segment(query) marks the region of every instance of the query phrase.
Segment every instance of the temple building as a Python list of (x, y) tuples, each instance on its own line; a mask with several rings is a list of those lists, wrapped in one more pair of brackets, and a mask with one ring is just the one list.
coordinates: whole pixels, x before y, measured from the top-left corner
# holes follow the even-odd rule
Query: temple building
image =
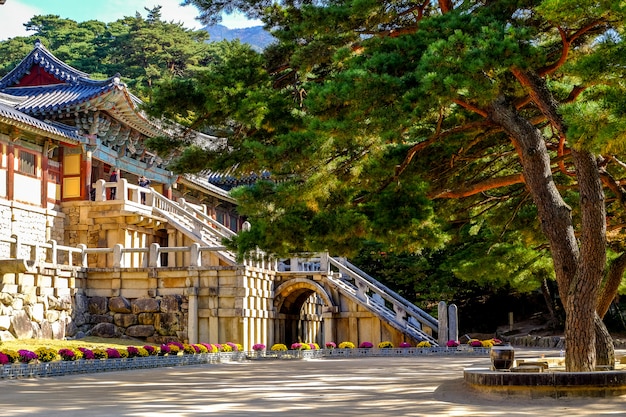
[[(144, 146), (148, 138), (173, 135), (161, 121), (151, 119), (141, 111), (141, 104), (117, 75), (99, 81), (57, 59), (38, 41), (30, 53), (0, 81), (0, 341), (12, 338), (61, 338), (88, 335), (138, 338), (154, 344), (172, 340), (215, 343), (236, 342), (248, 349), (254, 344), (338, 341), (429, 341), (437, 343), (431, 333), (439, 331), (441, 340), (452, 337), (438, 329), (439, 322), (345, 261), (322, 254), (301, 254), (288, 259), (277, 259), (260, 251), (242, 259), (223, 244), (248, 224), (236, 212), (237, 205), (228, 190), (268, 177), (267, 172), (238, 178), (229, 174), (177, 175), (167, 169), (167, 163)], [(197, 133), (203, 142), (217, 139)], [(144, 176), (150, 181), (149, 186), (138, 181)]]

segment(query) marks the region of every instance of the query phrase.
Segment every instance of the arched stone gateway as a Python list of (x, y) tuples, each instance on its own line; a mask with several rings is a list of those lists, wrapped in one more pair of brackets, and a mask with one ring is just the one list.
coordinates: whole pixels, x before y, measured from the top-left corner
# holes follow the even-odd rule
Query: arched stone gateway
[(324, 333), (324, 320), (332, 320), (332, 312), (337, 311), (338, 307), (332, 297), (323, 286), (308, 278), (293, 278), (279, 285), (275, 290), (274, 307), (277, 314), (275, 322), (275, 334), (278, 340), (284, 340), (287, 345), (296, 342), (318, 343), (322, 347), (326, 337)]

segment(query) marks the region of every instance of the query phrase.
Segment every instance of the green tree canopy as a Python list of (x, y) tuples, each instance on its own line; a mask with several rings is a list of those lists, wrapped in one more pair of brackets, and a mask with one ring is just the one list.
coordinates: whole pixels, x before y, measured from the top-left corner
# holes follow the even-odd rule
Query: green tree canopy
[[(471, 224), (475, 231), (488, 225), (493, 239), (484, 251), (512, 244), (514, 237), (537, 250), (549, 248), (557, 281), (566, 312), (567, 366), (570, 370), (594, 370), (597, 351), (601, 362), (611, 363), (613, 353), (606, 329), (600, 319), (617, 288), (611, 280), (621, 280), (625, 262), (607, 263), (607, 244), (618, 253), (623, 253), (623, 191), (624, 96), (624, 3), (619, 1), (527, 0), (410, 2), (396, 1), (358, 1), (294, 2), (186, 0), (200, 8), (208, 21), (224, 10), (240, 9), (252, 17), (261, 17), (280, 43), (266, 52), (263, 69), (273, 76), (274, 93), (267, 91), (267, 82), (245, 85), (251, 96), (259, 91), (268, 113), (251, 125), (240, 118), (236, 103), (218, 124), (196, 108), (195, 128), (211, 129), (212, 124), (233, 126), (217, 156), (208, 148), (207, 167), (216, 167), (240, 153), (242, 170), (269, 169), (274, 179), (237, 192), (242, 211), (249, 216), (254, 227), (236, 240), (242, 251), (257, 245), (274, 250), (300, 250), (330, 248), (347, 251), (370, 239), (385, 241), (393, 250), (439, 247), (455, 236), (461, 225)], [(194, 91), (209, 91), (211, 86), (195, 87)]]

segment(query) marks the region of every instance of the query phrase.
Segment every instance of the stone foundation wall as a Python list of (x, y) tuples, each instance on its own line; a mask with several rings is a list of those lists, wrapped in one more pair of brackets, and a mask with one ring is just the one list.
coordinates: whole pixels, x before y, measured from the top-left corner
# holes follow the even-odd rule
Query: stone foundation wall
[(23, 261), (3, 260), (0, 263), (0, 270), (12, 269), (20, 272), (2, 273), (0, 284), (0, 340), (41, 338), (52, 339), (60, 339), (73, 336), (77, 329), (73, 321), (74, 301), (76, 275), (75, 271), (58, 269), (48, 269), (41, 267), (27, 269)]
[(76, 321), (79, 326), (79, 332), (77, 336), (88, 335), (100, 337), (126, 337), (140, 339), (150, 343), (164, 343), (170, 341), (187, 341), (188, 305), (188, 297), (180, 295), (167, 295), (151, 298), (140, 298), (130, 299), (120, 296), (110, 298), (99, 296), (89, 298), (85, 297), (80, 302), (86, 304), (87, 308), (76, 315)]

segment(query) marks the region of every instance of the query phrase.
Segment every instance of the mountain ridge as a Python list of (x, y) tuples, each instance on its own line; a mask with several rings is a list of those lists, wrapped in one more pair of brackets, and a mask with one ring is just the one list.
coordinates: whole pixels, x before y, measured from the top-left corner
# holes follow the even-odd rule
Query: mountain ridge
[(268, 32), (264, 30), (262, 26), (256, 26), (245, 28), (240, 28), (230, 29), (223, 25), (217, 24), (218, 25), (206, 26), (203, 29), (209, 33), (209, 42), (218, 42), (224, 40), (232, 40), (239, 39), (242, 43), (246, 43), (259, 52), (265, 49), (269, 45), (275, 41), (275, 38)]

